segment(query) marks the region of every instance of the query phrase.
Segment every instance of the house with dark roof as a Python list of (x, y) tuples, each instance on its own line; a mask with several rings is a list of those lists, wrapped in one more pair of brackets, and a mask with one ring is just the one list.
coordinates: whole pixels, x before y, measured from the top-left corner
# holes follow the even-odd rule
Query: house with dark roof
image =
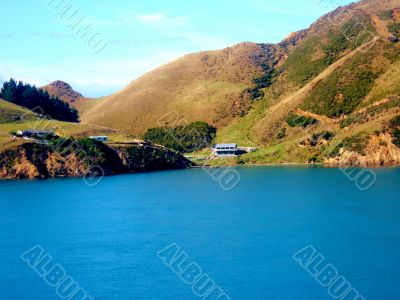
[(54, 132), (53, 131), (37, 130), (26, 130), (24, 131), (17, 131), (17, 136), (23, 137), (26, 138), (42, 138), (40, 139), (52, 137), (54, 136)]
[(214, 149), (215, 154), (218, 156), (222, 157), (237, 156), (238, 154), (238, 145), (236, 144), (231, 143), (229, 144), (217, 144)]

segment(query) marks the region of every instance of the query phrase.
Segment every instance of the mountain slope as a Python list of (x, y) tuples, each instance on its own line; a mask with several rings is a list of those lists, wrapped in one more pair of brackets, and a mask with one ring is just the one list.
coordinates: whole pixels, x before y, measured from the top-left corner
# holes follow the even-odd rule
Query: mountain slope
[[(179, 116), (187, 122), (201, 120), (215, 125), (218, 129), (216, 141), (238, 143), (244, 146), (259, 146), (259, 152), (241, 157), (243, 163), (275, 162), (344, 161), (333, 157), (343, 155), (348, 158), (356, 157), (361, 161), (366, 161), (364, 148), (370, 147), (369, 157), (374, 157), (374, 162), (391, 163), (397, 159), (392, 140), (394, 129), (388, 130), (388, 124), (400, 111), (400, 2), (396, 0), (365, 0), (337, 9), (319, 19), (307, 29), (293, 34), (277, 45), (244, 43), (224, 50), (200, 53), (189, 55), (145, 75), (118, 93), (92, 104), (82, 113), (82, 119), (87, 122), (108, 126), (135, 134), (141, 134), (148, 128), (163, 125), (172, 125), (165, 116)], [(373, 156), (371, 150), (386, 154)], [(379, 152), (380, 147), (391, 150)], [(327, 135), (328, 140), (320, 139)], [(352, 153), (344, 155), (347, 150)]]
[(217, 125), (226, 124), (232, 118), (239, 114), (249, 106), (249, 101), (243, 97), (242, 93), (244, 89), (252, 84), (252, 79), (263, 76), (265, 65), (276, 64), (284, 55), (284, 48), (273, 45), (263, 45), (248, 43), (244, 43), (233, 47), (218, 51), (211, 51), (188, 55), (145, 75), (133, 82), (127, 87), (114, 95), (105, 98), (96, 105), (82, 114), (82, 121), (99, 124), (136, 133), (142, 133), (147, 129), (158, 125), (166, 114), (177, 111), (188, 122), (203, 120)]
[(73, 104), (78, 101), (85, 97), (81, 94), (75, 91), (68, 83), (59, 80), (43, 87), (41, 87), (41, 89), (46, 91), (51, 95), (71, 104)]

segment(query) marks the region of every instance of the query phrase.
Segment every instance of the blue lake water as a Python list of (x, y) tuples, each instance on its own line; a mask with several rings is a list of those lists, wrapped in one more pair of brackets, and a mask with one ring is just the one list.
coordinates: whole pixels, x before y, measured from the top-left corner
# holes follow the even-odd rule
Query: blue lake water
[(332, 299), (324, 288), (292, 258), (293, 254), (311, 244), (368, 300), (400, 299), (400, 168), (376, 169), (377, 181), (368, 191), (362, 191), (339, 170), (320, 168), (285, 168), (260, 167), (256, 168), (238, 168), (241, 178), (239, 185), (233, 191), (225, 191), (202, 169), (109, 177), (104, 179), (95, 187), (90, 188), (80, 179), (59, 179), (43, 181), (0, 181), (0, 300), (36, 300), (59, 299), (54, 288), (50, 286), (20, 258), (20, 254), (38, 244), (96, 300), (133, 299), (199, 299), (192, 291), (156, 254), (171, 244), (177, 244), (232, 300), (263, 299), (300, 299), (315, 300)]

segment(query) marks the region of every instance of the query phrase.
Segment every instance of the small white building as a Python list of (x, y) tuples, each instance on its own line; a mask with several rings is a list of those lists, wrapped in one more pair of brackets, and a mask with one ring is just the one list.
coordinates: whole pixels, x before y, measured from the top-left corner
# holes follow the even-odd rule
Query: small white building
[(109, 140), (108, 136), (90, 136), (90, 139), (95, 140), (101, 142), (107, 142)]
[(238, 151), (238, 147), (237, 144), (217, 144), (214, 149), (215, 154), (220, 157), (233, 156), (237, 156)]

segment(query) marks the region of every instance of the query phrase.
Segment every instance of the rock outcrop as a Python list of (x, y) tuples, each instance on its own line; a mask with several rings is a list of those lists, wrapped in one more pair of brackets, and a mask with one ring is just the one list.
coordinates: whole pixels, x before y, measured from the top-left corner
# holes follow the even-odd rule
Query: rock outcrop
[(22, 179), (45, 178), (99, 176), (128, 173), (147, 172), (152, 171), (176, 169), (182, 169), (190, 167), (192, 164), (180, 154), (165, 148), (153, 145), (149, 143), (136, 143), (113, 146), (108, 146), (99, 142), (85, 139), (80, 141), (68, 140), (63, 145), (57, 142), (39, 144), (34, 142), (26, 143), (11, 149), (6, 150), (0, 154), (0, 178), (7, 179)]
[(354, 151), (350, 151), (343, 148), (340, 151), (339, 155), (333, 158), (326, 159), (326, 164), (333, 166), (349, 165), (360, 166), (383, 166), (400, 165), (400, 149), (395, 146), (392, 142), (392, 136), (388, 133), (384, 133), (379, 135), (372, 135), (367, 143), (363, 153), (361, 153)]

